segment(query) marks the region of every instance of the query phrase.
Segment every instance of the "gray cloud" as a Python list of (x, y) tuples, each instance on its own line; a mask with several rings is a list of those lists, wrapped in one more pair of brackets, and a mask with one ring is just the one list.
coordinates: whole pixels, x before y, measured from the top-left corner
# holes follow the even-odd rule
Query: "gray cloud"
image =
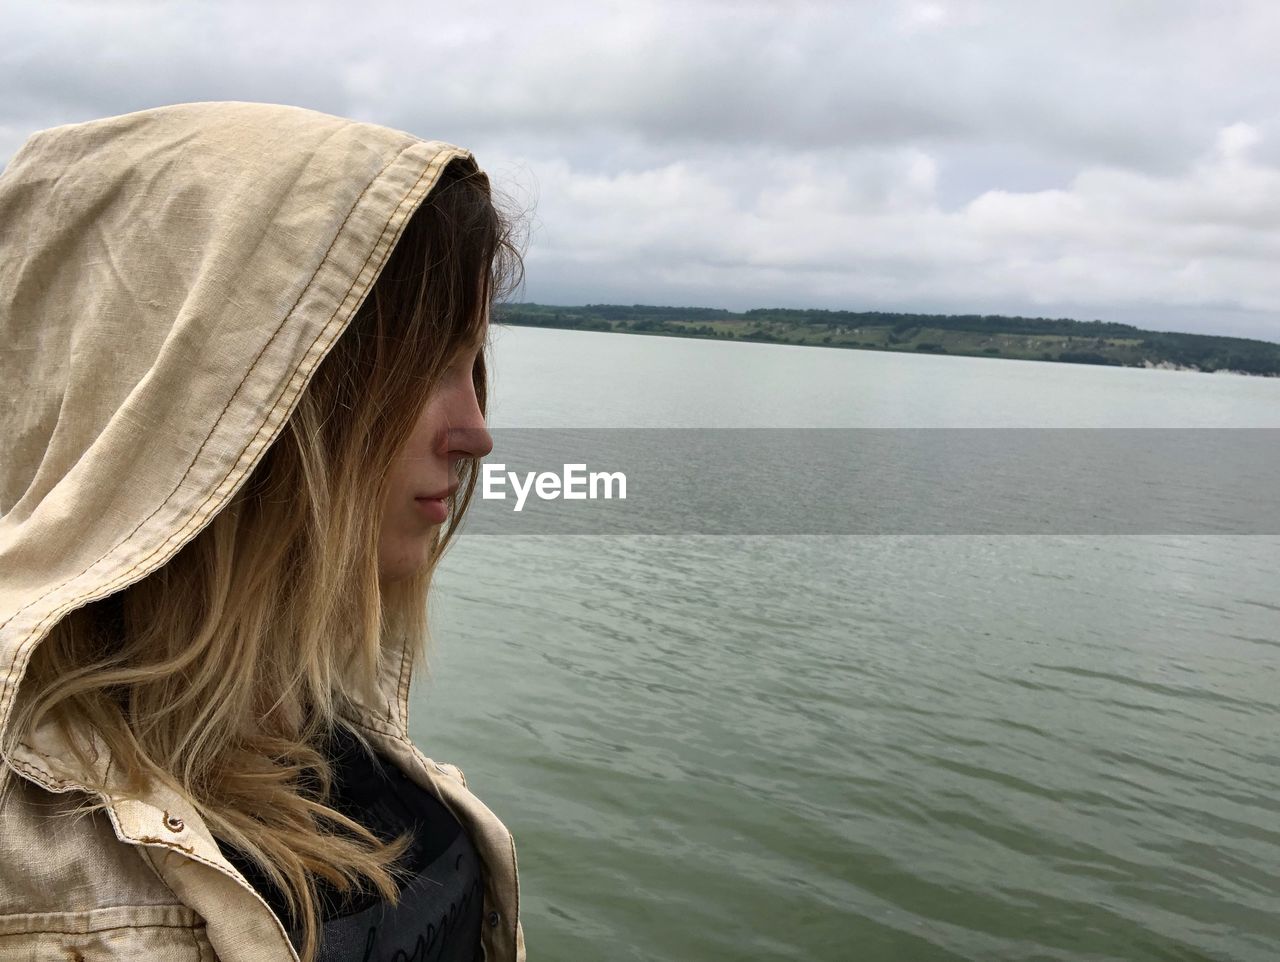
[(236, 99), (295, 103), (467, 145), (522, 207), (536, 202), (525, 296), (542, 300), (998, 311), (1122, 319), (1153, 326), (1280, 338), (1280, 290), (1269, 264), (1280, 248), (1280, 79), (1270, 41), (1280, 34), (1280, 8), (1265, 2), (951, 2), (802, 3), (490, 4), (475, 13), (376, 0), (360, 4), (217, 2), (0, 4), (7, 39), (0, 57), (0, 161), (34, 129), (183, 100)]

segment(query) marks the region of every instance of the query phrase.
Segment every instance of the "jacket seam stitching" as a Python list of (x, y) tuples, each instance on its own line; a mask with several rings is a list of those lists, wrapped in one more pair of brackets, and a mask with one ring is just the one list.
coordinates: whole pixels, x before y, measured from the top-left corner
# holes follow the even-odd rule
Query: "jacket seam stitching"
[(399, 716), (400, 723), (407, 733), (408, 719), (408, 690), (411, 676), (413, 655), (407, 642), (402, 645), (399, 683), (397, 689), (397, 702), (395, 709)]
[(203, 958), (203, 950), (199, 940), (196, 936), (194, 928), (187, 929), (188, 930), (196, 951), (197, 962), (202, 962)]
[(123, 924), (89, 929), (84, 931), (52, 928), (43, 928), (21, 933), (14, 933), (0, 934), (0, 939), (15, 935), (48, 934), (83, 935), (122, 930), (163, 929), (185, 929), (189, 931), (204, 930), (208, 924), (202, 919), (190, 924), (157, 923), (151, 924)]
[(402, 742), (410, 743), (402, 731), (376, 717), (369, 719), (347, 719), (354, 724), (371, 731), (394, 738)]
[[(41, 775), (47, 780), (46, 786), (51, 783), (63, 788), (80, 788), (66, 779), (58, 777), (40, 766), (25, 760), (9, 758), (8, 763), (15, 768), (26, 769), (28, 774)], [(24, 742), (18, 744), (34, 753), (36, 751)]]

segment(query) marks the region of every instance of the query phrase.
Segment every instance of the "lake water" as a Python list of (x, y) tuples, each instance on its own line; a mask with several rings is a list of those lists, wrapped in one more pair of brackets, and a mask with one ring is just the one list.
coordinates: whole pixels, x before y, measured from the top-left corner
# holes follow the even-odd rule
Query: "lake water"
[[(415, 679), (412, 734), (429, 755), (456, 763), (516, 836), (530, 959), (589, 960), (1274, 960), (1280, 957), (1280, 541), (1275, 536), (462, 536), (445, 559), (432, 594), (432, 676)], [(495, 329), (494, 427), (1280, 427), (1280, 379), (513, 328)]]

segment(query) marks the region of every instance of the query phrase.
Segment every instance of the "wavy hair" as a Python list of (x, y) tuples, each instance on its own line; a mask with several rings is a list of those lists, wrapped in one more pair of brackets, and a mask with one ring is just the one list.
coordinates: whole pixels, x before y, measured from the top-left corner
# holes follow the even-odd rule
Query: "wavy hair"
[[(406, 642), (416, 665), (426, 662), (428, 596), (432, 574), (472, 499), (480, 465), (465, 461), (447, 525), (436, 530), (427, 562), (415, 576), (380, 584), (377, 550), (388, 473), (433, 389), (452, 361), (482, 336), (491, 306), (519, 287), (523, 272), (515, 218), (496, 207), (483, 174), (456, 160), (410, 219), (362, 306), (320, 365), (280, 434), (231, 501), (165, 565), (137, 583), (68, 614), (33, 653), (6, 739), (14, 744), (48, 717), (68, 732), (68, 718), (88, 725), (108, 745), (115, 769), (128, 773), (124, 793), (140, 796), (149, 779), (166, 783), (198, 810), (213, 834), (246, 855), (282, 891), (294, 924), (302, 927), (302, 962), (313, 962), (319, 941), (322, 880), (341, 894), (372, 888), (394, 903), (403, 872), (396, 863), (411, 841), (405, 834), (388, 842), (330, 806), (333, 770), (323, 749), (355, 691), (374, 691), (384, 660)], [(482, 413), (487, 411), (487, 363), (482, 349), (472, 373)], [(77, 807), (72, 815), (103, 809), (110, 794), (105, 784), (87, 787), (107, 794)]]

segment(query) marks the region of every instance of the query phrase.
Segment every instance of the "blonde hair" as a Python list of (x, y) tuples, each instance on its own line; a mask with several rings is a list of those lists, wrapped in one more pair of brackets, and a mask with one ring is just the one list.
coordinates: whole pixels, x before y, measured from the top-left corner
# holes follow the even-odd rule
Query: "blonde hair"
[[(407, 643), (416, 665), (425, 660), (428, 591), (432, 574), (472, 499), (479, 465), (466, 461), (447, 527), (437, 529), (427, 564), (414, 576), (385, 585), (379, 582), (377, 547), (388, 472), (443, 371), (482, 334), (491, 304), (518, 286), (523, 268), (510, 219), (495, 207), (482, 174), (455, 161), (410, 220), (366, 300), (313, 376), (281, 434), (227, 506), (165, 565), (141, 581), (63, 618), (33, 654), (5, 741), (12, 747), (48, 716), (64, 727), (72, 716), (98, 733), (136, 798), (149, 778), (170, 785), (198, 811), (214, 835), (242, 851), (280, 888), (303, 934), (302, 962), (314, 960), (319, 938), (318, 876), (345, 893), (370, 881), (387, 900), (397, 901), (398, 860), (411, 841), (404, 835), (388, 843), (329, 806), (333, 772), (321, 748), (354, 690), (374, 691), (385, 654)], [(481, 410), (487, 411), (487, 368), (482, 350), (473, 375)], [(91, 798), (71, 814), (103, 809), (108, 802)], [(0, 784), (13, 775), (4, 765)]]

